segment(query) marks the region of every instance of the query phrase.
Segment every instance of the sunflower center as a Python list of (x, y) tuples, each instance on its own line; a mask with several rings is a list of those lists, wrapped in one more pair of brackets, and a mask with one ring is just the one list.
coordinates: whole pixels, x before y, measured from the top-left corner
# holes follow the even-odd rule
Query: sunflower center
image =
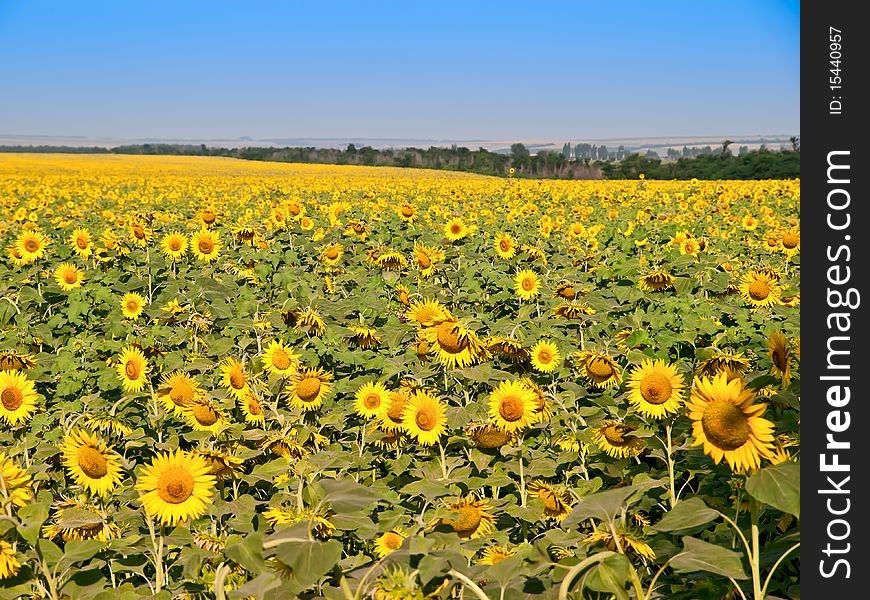
[(169, 249), (174, 252), (180, 251), (181, 247), (181, 240), (177, 238), (172, 238), (171, 240), (170, 238), (168, 245), (169, 245)]
[(279, 349), (274, 352), (272, 359), (272, 363), (276, 368), (280, 370), (284, 370), (288, 369), (291, 365), (291, 361), (289, 356), (287, 352), (283, 349)]
[(63, 274), (63, 280), (68, 284), (73, 284), (77, 282), (77, 274), (74, 270), (66, 270)]
[(559, 511), (561, 507), (557, 494), (551, 490), (543, 490), (538, 494), (545, 508), (550, 511)]
[(77, 453), (77, 462), (82, 471), (91, 479), (99, 479), (107, 475), (107, 460), (103, 453), (97, 449), (87, 445), (83, 445), (78, 448)]
[(339, 252), (337, 248), (333, 247), (330, 247), (326, 252), (326, 257), (330, 260), (335, 260), (338, 256)]
[(797, 234), (791, 233), (787, 233), (782, 239), (782, 244), (784, 248), (789, 249), (793, 249), (797, 247), (800, 242), (800, 238)]
[(710, 403), (705, 410), (702, 419), (702, 426), (706, 438), (719, 449), (729, 451), (739, 448), (749, 440), (751, 429), (747, 418), (739, 407), (729, 402), (720, 400)]
[(507, 396), (502, 398), (499, 404), (499, 413), (501, 417), (510, 422), (514, 422), (520, 420), (523, 416), (524, 412), (524, 402), (519, 398), (515, 396)]
[(510, 250), (511, 246), (510, 242), (506, 239), (502, 239), (499, 243), (499, 247), (502, 252), (506, 252)]
[(537, 359), (539, 363), (544, 364), (549, 364), (552, 360), (552, 355), (550, 351), (546, 349), (541, 349), (537, 354)]
[(214, 244), (211, 240), (206, 238), (207, 239), (201, 239), (198, 244), (199, 251), (203, 254), (207, 255), (212, 253), (214, 249)]
[(455, 532), (462, 536), (468, 536), (475, 532), (479, 527), (482, 520), (482, 513), (478, 508), (472, 505), (467, 505), (460, 508), (456, 511), (460, 515), (458, 519), (452, 520), (449, 523)]
[(465, 349), (466, 345), (459, 337), (459, 328), (455, 322), (445, 321), (437, 326), (437, 341), (442, 350), (452, 354), (458, 353)]
[(353, 227), (353, 231), (358, 234), (362, 234), (365, 230), (365, 226), (361, 224), (354, 224)]
[(604, 437), (611, 445), (619, 447), (625, 446), (631, 443), (635, 436), (627, 436), (623, 435), (628, 431), (625, 428), (617, 425), (612, 425), (604, 429), (603, 434)]
[(186, 378), (181, 378), (173, 385), (169, 392), (170, 398), (175, 405), (179, 406), (183, 406), (193, 400), (195, 393), (193, 386)]
[(133, 227), (133, 231), (134, 235), (137, 239), (143, 239), (146, 237), (145, 232), (143, 227), (139, 225), (137, 225)]
[(788, 365), (788, 357), (786, 348), (780, 347), (776, 347), (772, 354), (772, 360), (774, 364), (781, 372), (785, 371)]
[(166, 470), (161, 474), (157, 484), (157, 492), (159, 497), (164, 501), (171, 504), (179, 504), (184, 502), (192, 496), (194, 488), (194, 478), (187, 470), (180, 467), (175, 467)]
[(238, 369), (233, 371), (230, 375), (230, 385), (235, 389), (239, 390), (243, 389), (246, 385), (246, 379), (245, 374), (240, 370), (242, 369)]
[(260, 403), (254, 398), (250, 398), (247, 404), (248, 412), (252, 415), (256, 416), (262, 414)]
[(430, 431), (436, 427), (436, 416), (431, 407), (422, 407), (416, 411), (415, 422), (420, 429), (424, 431)]
[(560, 290), (559, 295), (567, 299), (573, 299), (576, 294), (572, 286), (568, 286)]
[(9, 411), (16, 411), (23, 403), (23, 399), (24, 397), (22, 391), (16, 387), (7, 387), (0, 394), (0, 399), (4, 408)]
[(292, 215), (297, 216), (299, 215), (301, 211), (300, 207), (296, 204), (291, 204), (288, 208), (289, 211)]
[(128, 360), (125, 366), (125, 373), (128, 379), (133, 380), (137, 380), (141, 373), (141, 368), (136, 360)]
[(651, 404), (657, 405), (665, 403), (671, 397), (672, 387), (671, 383), (668, 377), (660, 373), (652, 373), (644, 378), (640, 384), (640, 393), (644, 400)]
[(321, 388), (321, 381), (315, 377), (306, 377), (300, 381), (297, 387), (296, 394), (300, 399), (301, 401), (306, 403), (313, 402), (317, 397)]
[(39, 243), (35, 240), (29, 239), (24, 242), (24, 247), (28, 252), (33, 253), (39, 250)]
[(203, 404), (198, 404), (193, 407), (192, 411), (193, 415), (197, 422), (204, 426), (210, 426), (218, 422), (219, 416), (218, 414), (214, 409), (207, 405)]
[(607, 379), (613, 375), (613, 369), (611, 364), (603, 358), (596, 357), (589, 360), (586, 366), (587, 371), (596, 377)]
[(417, 258), (418, 263), (421, 267), (425, 269), (431, 267), (432, 263), (428, 255), (420, 253)]
[(766, 300), (770, 293), (770, 288), (766, 282), (762, 280), (753, 280), (748, 287), (749, 294), (752, 299), (758, 301)]
[(78, 248), (83, 250), (88, 248), (88, 241), (86, 238), (82, 237), (78, 237), (76, 240), (76, 244)]
[(385, 534), (383, 538), (383, 542), (386, 547), (392, 550), (395, 550), (401, 547), (404, 538), (398, 534), (394, 532), (390, 531)]
[(494, 427), (486, 427), (481, 430), (473, 434), (475, 441), (481, 446), (485, 448), (498, 448), (506, 444), (510, 439), (510, 435)]
[(202, 215), (202, 221), (207, 224), (213, 224), (216, 219), (216, 214), (211, 211), (204, 211)]
[(137, 313), (140, 308), (138, 301), (133, 299), (127, 301), (126, 306), (127, 311), (133, 313)]
[(462, 230), (461, 226), (457, 224), (452, 224), (450, 227), (450, 232), (454, 235), (458, 235)]
[(522, 289), (526, 291), (530, 291), (534, 288), (535, 282), (532, 278), (527, 277), (522, 280), (521, 285)]
[(381, 402), (380, 395), (373, 393), (369, 394), (364, 398), (363, 403), (366, 408), (370, 410), (376, 409), (380, 406)]
[(405, 217), (410, 217), (414, 215), (414, 209), (409, 206), (403, 206), (401, 210), (401, 214)]

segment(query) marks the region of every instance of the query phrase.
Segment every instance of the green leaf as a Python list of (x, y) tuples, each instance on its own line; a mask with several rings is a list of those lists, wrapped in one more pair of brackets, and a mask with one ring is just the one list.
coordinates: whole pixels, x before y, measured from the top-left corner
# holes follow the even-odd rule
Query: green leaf
[(40, 493), (38, 500), (19, 509), (18, 516), (22, 523), (18, 528), (19, 534), (33, 547), (40, 535), (40, 529), (42, 525), (48, 517), (51, 503), (51, 494), (49, 493), (48, 498), (42, 499), (43, 493)]
[(72, 566), (73, 564), (83, 562), (89, 560), (98, 554), (105, 546), (105, 542), (91, 539), (92, 540), (71, 540), (65, 543), (61, 564), (64, 566)]
[(716, 511), (708, 507), (700, 497), (694, 497), (679, 502), (652, 528), (658, 531), (666, 532), (684, 530), (700, 526), (710, 522), (717, 518), (720, 514)]
[(340, 561), (343, 545), (337, 540), (330, 540), (326, 542), (312, 541), (283, 544), (277, 547), (276, 556), (279, 560), (292, 570), (292, 579), (299, 589), (307, 589), (316, 583), (319, 579), (336, 565)]
[(228, 536), (224, 549), (226, 556), (249, 571), (256, 575), (265, 570), (265, 562), (263, 556), (263, 537), (261, 532), (255, 532), (242, 536), (235, 534)]
[(683, 545), (683, 551), (671, 558), (670, 566), (677, 572), (690, 572), (703, 571), (737, 579), (747, 579), (743, 566), (741, 554), (732, 551), (690, 536), (682, 537)]
[(616, 554), (607, 558), (589, 570), (585, 586), (595, 591), (610, 593), (618, 600), (629, 600), (630, 596), (624, 587), (629, 580), (629, 574), (630, 564), (626, 556), (621, 554)]
[[(77, 572), (65, 583), (61, 589), (64, 595), (79, 600), (91, 600), (99, 594), (109, 586), (99, 569), (90, 569)], [(68, 548), (69, 542), (66, 547)]]
[(349, 479), (342, 480), (330, 479), (323, 479), (318, 482), (327, 494), (323, 498), (323, 502), (328, 503), (336, 513), (358, 512), (379, 500), (380, 496), (369, 487), (364, 486)]
[(648, 489), (664, 485), (664, 480), (648, 480), (632, 485), (597, 493), (583, 497), (563, 523), (562, 527), (566, 528), (574, 526), (587, 519), (592, 518), (607, 522), (613, 520), (625, 505), (629, 504), (632, 496)]
[(788, 461), (779, 464), (763, 468), (748, 478), (746, 485), (746, 490), (754, 499), (787, 513), (800, 517), (800, 466), (796, 463)]
[(57, 524), (58, 527), (71, 529), (85, 527), (99, 524), (103, 522), (101, 517), (92, 511), (73, 506), (63, 510)]

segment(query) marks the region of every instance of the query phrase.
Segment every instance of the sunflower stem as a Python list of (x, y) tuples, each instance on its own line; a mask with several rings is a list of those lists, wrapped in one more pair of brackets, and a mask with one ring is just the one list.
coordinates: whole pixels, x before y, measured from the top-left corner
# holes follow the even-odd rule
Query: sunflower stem
[(525, 508), (527, 501), (527, 491), (525, 483), (524, 464), (522, 454), (522, 445), (523, 441), (521, 437), (519, 439), (519, 449), (518, 453), (519, 463), (520, 487), (521, 507)]
[(759, 525), (760, 507), (754, 498), (750, 496), (751, 531), (752, 547), (751, 556), (749, 556), (752, 574), (753, 586), (753, 594), (754, 600), (763, 600), (762, 584), (760, 574), (760, 558), (759, 535)]
[(444, 480), (448, 479), (448, 475), (446, 467), (446, 457), (444, 445), (439, 442), (440, 464), (442, 475), (442, 479)]
[(675, 506), (678, 501), (675, 488), (674, 463), (672, 437), (672, 423), (668, 423), (666, 426), (666, 435), (667, 443), (666, 447), (669, 479), (669, 490), (671, 509)]

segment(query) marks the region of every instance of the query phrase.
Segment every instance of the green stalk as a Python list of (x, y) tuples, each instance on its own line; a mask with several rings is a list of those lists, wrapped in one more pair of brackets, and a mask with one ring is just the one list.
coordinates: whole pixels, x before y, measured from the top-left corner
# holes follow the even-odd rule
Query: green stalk
[(759, 533), (759, 524), (760, 508), (756, 500), (750, 496), (751, 531), (752, 547), (752, 552), (750, 556), (750, 564), (752, 573), (753, 587), (753, 594), (754, 600), (763, 600), (762, 584), (760, 574), (760, 556)]

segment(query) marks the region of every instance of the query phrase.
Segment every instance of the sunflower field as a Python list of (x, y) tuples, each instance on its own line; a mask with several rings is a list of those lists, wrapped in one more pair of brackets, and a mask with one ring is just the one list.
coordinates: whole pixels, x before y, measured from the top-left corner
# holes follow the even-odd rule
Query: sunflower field
[(245, 598), (418, 599), (432, 598), (751, 599), (799, 597), (800, 181), (536, 181), (409, 169), (256, 163), (217, 158), (7, 154), (0, 161), (0, 598), (103, 599)]

